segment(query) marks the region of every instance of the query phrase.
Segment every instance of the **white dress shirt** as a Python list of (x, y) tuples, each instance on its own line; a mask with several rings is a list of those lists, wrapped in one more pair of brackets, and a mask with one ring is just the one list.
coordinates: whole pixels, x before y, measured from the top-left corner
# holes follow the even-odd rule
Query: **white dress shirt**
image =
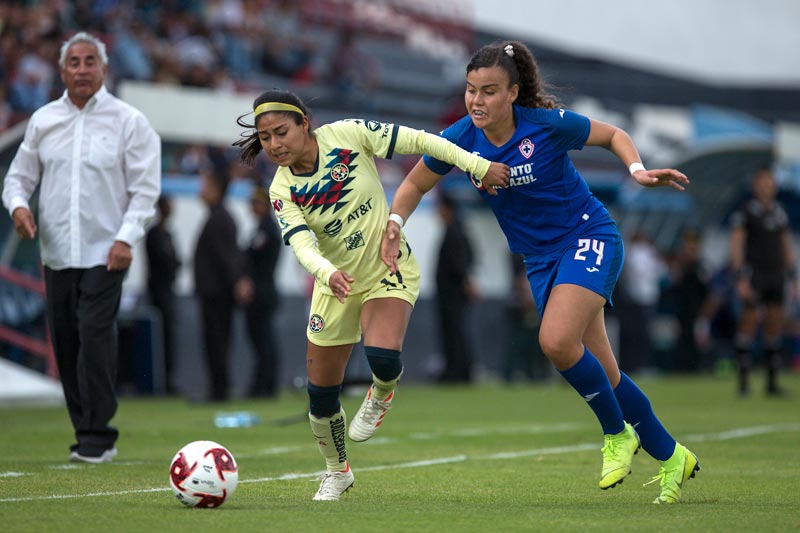
[(87, 268), (105, 264), (111, 247), (116, 239), (132, 245), (144, 235), (146, 223), (155, 215), (155, 203), (161, 192), (161, 139), (140, 111), (112, 95), (102, 86), (82, 109), (78, 109), (64, 92), (62, 97), (38, 109), (30, 118), (24, 138), (5, 178), (2, 200), (11, 215), (17, 207), (29, 208), (28, 201), (40, 182), (38, 223), (42, 263), (52, 269)]

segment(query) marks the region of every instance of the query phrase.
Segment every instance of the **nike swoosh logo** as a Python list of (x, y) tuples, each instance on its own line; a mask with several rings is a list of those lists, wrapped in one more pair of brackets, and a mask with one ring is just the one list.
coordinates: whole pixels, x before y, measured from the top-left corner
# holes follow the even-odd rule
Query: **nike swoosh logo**
[(586, 268), (587, 272), (597, 272), (600, 270), (596, 267), (592, 267), (590, 268), (588, 267)]
[(595, 398), (599, 393), (600, 392), (596, 392), (586, 395), (584, 395), (584, 399), (588, 402)]

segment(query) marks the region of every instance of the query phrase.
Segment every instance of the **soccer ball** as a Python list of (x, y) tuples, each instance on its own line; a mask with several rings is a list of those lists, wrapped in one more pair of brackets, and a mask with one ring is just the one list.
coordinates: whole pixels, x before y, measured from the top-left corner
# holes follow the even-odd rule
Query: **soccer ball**
[(213, 441), (195, 441), (186, 445), (177, 452), (170, 464), (169, 483), (178, 500), (188, 507), (209, 508), (219, 507), (232, 496), (238, 483), (238, 469), (235, 459), (225, 447)]

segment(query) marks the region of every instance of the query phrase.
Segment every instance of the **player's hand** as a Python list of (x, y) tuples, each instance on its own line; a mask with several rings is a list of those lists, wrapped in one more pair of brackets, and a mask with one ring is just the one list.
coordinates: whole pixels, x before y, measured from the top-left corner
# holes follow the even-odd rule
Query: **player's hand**
[(130, 267), (132, 260), (132, 253), (130, 245), (122, 241), (115, 241), (108, 255), (107, 262), (107, 271), (118, 271), (125, 270)]
[(330, 277), (329, 282), (329, 286), (332, 291), (339, 301), (341, 303), (343, 303), (349, 294), (351, 289), (350, 284), (356, 281), (350, 275), (343, 271), (335, 271)]
[(684, 191), (686, 186), (690, 183), (689, 178), (682, 173), (674, 169), (653, 169), (651, 170), (639, 170), (634, 173), (633, 178), (641, 185), (647, 187), (655, 187), (668, 186), (680, 191)]
[(482, 179), (481, 182), (488, 194), (494, 196), (498, 194), (496, 188), (502, 188), (507, 187), (510, 179), (510, 167), (504, 163), (492, 162), (486, 174)]
[(22, 207), (18, 207), (13, 212), (12, 217), (17, 235), (22, 239), (31, 239), (36, 235), (37, 227), (33, 215), (29, 209)]
[(398, 263), (400, 240), (401, 233), (399, 224), (393, 221), (388, 221), (386, 230), (382, 239), (380, 252), (382, 261), (386, 264), (392, 274), (396, 274), (399, 268)]

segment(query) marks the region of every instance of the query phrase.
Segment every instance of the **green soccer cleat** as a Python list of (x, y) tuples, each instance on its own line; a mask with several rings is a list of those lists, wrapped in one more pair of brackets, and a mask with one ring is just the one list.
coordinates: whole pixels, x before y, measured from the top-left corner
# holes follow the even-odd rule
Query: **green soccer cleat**
[(689, 479), (694, 478), (696, 474), (700, 469), (699, 461), (695, 455), (685, 447), (676, 442), (675, 452), (668, 460), (662, 462), (658, 475), (654, 476), (645, 486), (660, 479), (661, 494), (654, 500), (654, 504), (665, 504), (676, 503), (680, 501), (683, 483)]
[(616, 435), (605, 435), (605, 441), (602, 449), (603, 457), (603, 467), (599, 487), (604, 490), (611, 488), (621, 483), (631, 472), (631, 465), (633, 457), (638, 451), (641, 446), (639, 436), (630, 424), (626, 422), (624, 430)]

